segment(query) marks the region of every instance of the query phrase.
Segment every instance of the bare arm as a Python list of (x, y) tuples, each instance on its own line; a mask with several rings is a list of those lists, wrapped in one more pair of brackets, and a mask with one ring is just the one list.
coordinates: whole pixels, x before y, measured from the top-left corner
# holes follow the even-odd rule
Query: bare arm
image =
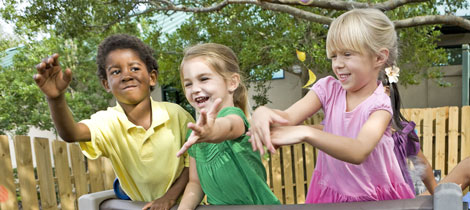
[(281, 126), (272, 128), (271, 138), (274, 145), (287, 145), (299, 143), (304, 141), (310, 144), (328, 154), (340, 160), (354, 164), (360, 164), (368, 157), (382, 137), (391, 119), (391, 115), (388, 111), (380, 110), (371, 114), (366, 122), (362, 127), (356, 138), (349, 138), (328, 133), (310, 126), (301, 125), (297, 126)]
[(200, 203), (202, 200), (204, 195), (197, 172), (195, 159), (192, 157), (190, 157), (189, 179), (189, 181), (184, 192), (184, 194), (180, 204), (178, 208), (178, 210), (192, 210), (196, 208)]
[(223, 117), (217, 118), (218, 108), (221, 102), (221, 99), (216, 99), (213, 104), (210, 111), (206, 113), (206, 110), (201, 110), (201, 115), (196, 124), (192, 123), (188, 123), (188, 128), (193, 130), (187, 141), (182, 147), (180, 151), (177, 154), (178, 157), (184, 153), (187, 150), (194, 144), (201, 142), (218, 143), (222, 142), (226, 140), (232, 140), (237, 138), (244, 134), (246, 129), (243, 120), (240, 116), (234, 114)]
[(149, 210), (159, 209), (163, 209), (168, 210), (175, 205), (179, 197), (183, 192), (188, 182), (189, 178), (189, 170), (186, 166), (182, 172), (180, 176), (173, 184), (169, 190), (161, 197), (153, 201), (146, 204), (142, 209), (144, 210), (151, 209)]
[(434, 194), (434, 190), (437, 185), (437, 183), (434, 177), (434, 173), (433, 172), (432, 167), (425, 157), (421, 150), (419, 151), (417, 155), (417, 157), (420, 163), (425, 165), (425, 169), (424, 173), (421, 177), (421, 178), (427, 189), (430, 194)]
[(263, 145), (264, 145), (273, 153), (275, 152), (275, 148), (273, 146), (271, 142), (270, 134), (270, 130), (272, 126), (284, 125), (297, 125), (318, 111), (321, 107), (321, 103), (317, 95), (314, 91), (309, 91), (305, 96), (294, 104), (284, 111), (272, 109), (265, 107), (260, 107), (255, 110), (253, 114), (250, 131), (251, 138), (250, 140), (252, 144), (253, 150), (259, 150), (261, 154), (264, 154), (264, 150)]
[(68, 142), (85, 141), (89, 141), (91, 137), (90, 131), (86, 125), (74, 121), (72, 114), (65, 100), (65, 92), (72, 78), (72, 73), (70, 69), (67, 69), (63, 72), (59, 64), (58, 54), (55, 54), (44, 60), (36, 66), (38, 73), (34, 75), (34, 80), (42, 92), (46, 95), (53, 121), (61, 138)]

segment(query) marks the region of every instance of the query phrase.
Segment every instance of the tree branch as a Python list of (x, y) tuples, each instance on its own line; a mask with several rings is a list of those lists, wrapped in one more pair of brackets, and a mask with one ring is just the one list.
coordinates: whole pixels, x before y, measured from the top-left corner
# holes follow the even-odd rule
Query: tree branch
[(277, 4), (265, 2), (259, 2), (259, 6), (265, 9), (269, 10), (282, 12), (290, 14), (296, 17), (318, 23), (325, 24), (329, 25), (333, 20), (334, 19), (325, 16), (319, 15), (299, 9), (298, 8), (286, 5)]
[(470, 30), (470, 21), (460, 17), (447, 15), (430, 15), (426, 16), (419, 16), (411, 18), (400, 20), (394, 21), (395, 27), (395, 28), (399, 29), (400, 28), (405, 28), (424, 25), (441, 24), (455, 25), (465, 29)]
[(358, 2), (348, 1), (336, 1), (338, 0), (333, 1), (311, 0), (264, 0), (267, 2), (279, 4), (294, 5), (305, 5), (311, 7), (316, 7), (325, 9), (344, 10), (350, 10), (356, 8), (374, 8), (378, 9), (382, 11), (392, 10), (403, 5), (413, 3), (426, 2), (430, 0), (389, 0), (385, 2), (381, 3), (371, 4)]

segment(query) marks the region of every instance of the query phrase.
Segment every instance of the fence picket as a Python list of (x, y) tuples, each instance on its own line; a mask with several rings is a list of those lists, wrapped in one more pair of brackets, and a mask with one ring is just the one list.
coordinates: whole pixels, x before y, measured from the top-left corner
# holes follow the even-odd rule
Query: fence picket
[(462, 107), (462, 112), (461, 117), (462, 115), (461, 132), (461, 159), (459, 160), (463, 160), (467, 157), (470, 157), (470, 106), (466, 106)]
[(282, 177), (281, 170), (280, 157), (280, 153), (278, 152), (274, 153), (276, 154), (271, 154), (272, 175), (273, 185), (273, 189), (274, 193), (276, 196), (281, 202), (282, 203), (284, 203), (284, 199), (282, 189)]
[(306, 182), (305, 180), (304, 163), (305, 159), (303, 157), (302, 145), (301, 144), (298, 144), (294, 145), (294, 156), (295, 184), (296, 199), (296, 203), (304, 203), (305, 201), (305, 186)]
[(76, 198), (78, 198), (83, 195), (88, 193), (86, 174), (84, 156), (81, 151), (81, 150), (77, 144), (69, 144), (69, 148), (70, 154), (72, 158), (71, 159), (72, 171), (74, 179), (75, 192)]
[(311, 180), (313, 175), (315, 164), (315, 148), (309, 144), (305, 143), (303, 143), (303, 144), (305, 151), (305, 161), (306, 169), (307, 185), (307, 189), (309, 189)]
[(23, 209), (28, 209), (35, 210), (39, 209), (39, 205), (36, 187), (36, 182), (34, 172), (31, 145), (30, 137), (26, 136), (15, 136), (14, 142), (15, 150), (17, 165), (18, 176), (20, 185), (20, 192), (22, 199), (22, 205)]
[(447, 171), (447, 175), (458, 163), (458, 138), (459, 132), (458, 134), (459, 113), (459, 108), (457, 107), (450, 107), (449, 110), (449, 125), (447, 133), (448, 133), (448, 152)]
[(264, 156), (262, 157), (261, 158), (262, 162), (264, 167), (266, 171), (266, 175), (267, 179), (266, 181), (269, 187), (272, 188), (272, 183), (270, 182), (271, 178), (270, 179), (271, 173), (270, 169), (271, 167), (269, 165), (269, 157), (267, 160)]
[(49, 146), (49, 140), (46, 138), (40, 138), (36, 137), (34, 140), (35, 158), (36, 156), (38, 180), (40, 180), (39, 185), (41, 201), (41, 209), (46, 210), (52, 210), (57, 209), (57, 203), (55, 185), (51, 160), (51, 154)]
[(440, 107), (442, 108), (437, 108), (432, 110), (436, 113), (436, 122), (435, 147), (435, 157), (434, 155), (435, 161), (434, 168), (440, 170), (441, 170), (442, 179), (447, 173), (447, 171), (445, 171), (445, 165), (446, 143), (446, 121), (448, 117), (448, 107)]
[(287, 145), (289, 146), (283, 146), (281, 150), (282, 150), (283, 166), (284, 189), (285, 199), (285, 204), (294, 204), (295, 200), (294, 194), (293, 177), (292, 153), (292, 150), (291, 152), (292, 147), (293, 146)]
[(18, 206), (16, 194), (16, 187), (14, 181), (12, 165), (10, 154), (9, 141), (8, 136), (4, 135), (0, 135), (0, 178), (0, 201), (1, 199), (0, 205), (0, 209), (7, 210), (14, 209), (18, 209)]
[(89, 177), (89, 181), (91, 192), (96, 192), (105, 190), (104, 189), (104, 182), (103, 177), (101, 171), (102, 166), (100, 158), (104, 158), (102, 157), (101, 157), (99, 158), (94, 160), (88, 159), (88, 165)]
[(433, 110), (429, 108), (426, 108), (424, 112), (423, 127), (423, 144), (422, 149), (423, 147), (423, 153), (431, 165), (435, 166), (433, 162), (433, 144), (432, 146), (433, 140)]
[(52, 142), (56, 174), (58, 180), (59, 196), (61, 203), (61, 209), (75, 209), (75, 201), (76, 199), (72, 191), (72, 184), (69, 165), (67, 149), (67, 143), (62, 141), (54, 140)]
[(102, 166), (104, 183), (104, 188), (105, 190), (109, 189), (113, 189), (113, 184), (116, 177), (110, 159), (106, 158), (101, 158), (102, 162)]

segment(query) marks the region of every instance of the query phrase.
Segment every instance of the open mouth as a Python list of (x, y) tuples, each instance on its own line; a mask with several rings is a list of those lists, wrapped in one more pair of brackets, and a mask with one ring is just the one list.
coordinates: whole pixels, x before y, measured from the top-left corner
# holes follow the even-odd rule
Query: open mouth
[(347, 74), (338, 74), (338, 78), (339, 80), (344, 81), (352, 74), (349, 73)]
[(196, 103), (200, 104), (204, 103), (209, 100), (209, 97), (196, 97), (195, 100)]

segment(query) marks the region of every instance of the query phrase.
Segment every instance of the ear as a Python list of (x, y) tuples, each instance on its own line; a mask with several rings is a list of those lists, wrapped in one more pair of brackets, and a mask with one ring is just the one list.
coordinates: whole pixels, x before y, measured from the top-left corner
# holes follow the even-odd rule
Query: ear
[(158, 75), (156, 70), (154, 68), (150, 73), (149, 71), (150, 81), (150, 86), (155, 86), (157, 83), (158, 79)]
[(376, 67), (381, 67), (385, 65), (388, 60), (389, 54), (389, 50), (386, 48), (381, 48), (379, 51), (379, 52), (376, 57)]
[(101, 79), (101, 83), (104, 88), (108, 93), (112, 91), (111, 90), (108, 83), (107, 79)]
[(236, 73), (235, 73), (231, 75), (230, 80), (229, 79), (227, 86), (228, 84), (228, 89), (230, 93), (233, 93), (238, 87), (240, 83), (240, 75)]

